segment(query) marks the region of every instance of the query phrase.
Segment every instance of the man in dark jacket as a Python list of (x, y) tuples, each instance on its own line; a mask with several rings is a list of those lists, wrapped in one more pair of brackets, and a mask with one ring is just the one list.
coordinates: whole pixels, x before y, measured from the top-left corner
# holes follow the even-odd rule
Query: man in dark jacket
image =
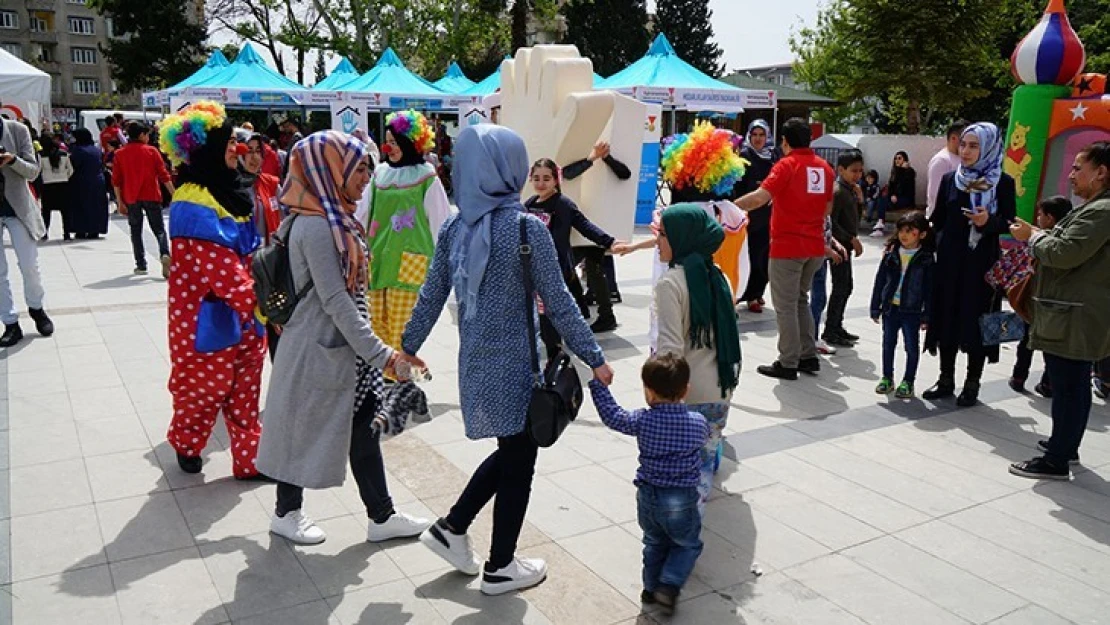
[[(864, 171), (864, 161), (862, 153), (857, 150), (849, 150), (840, 154), (837, 161), (837, 184), (834, 192), (833, 207), (831, 217), (833, 238), (847, 250), (853, 250), (857, 257), (862, 254), (862, 245), (858, 238), (859, 215), (863, 202), (863, 194), (859, 183)], [(826, 324), (822, 339), (831, 345), (852, 346), (860, 337), (850, 333), (843, 326), (844, 313), (854, 285), (851, 258), (851, 254), (846, 254), (843, 262), (831, 265), (832, 291), (829, 300)]]

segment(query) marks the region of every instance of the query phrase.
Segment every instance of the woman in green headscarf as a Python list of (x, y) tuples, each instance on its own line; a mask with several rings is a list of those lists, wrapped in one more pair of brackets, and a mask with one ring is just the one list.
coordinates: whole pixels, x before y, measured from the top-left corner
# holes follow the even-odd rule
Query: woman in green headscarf
[(723, 227), (697, 204), (675, 204), (663, 211), (657, 239), (660, 259), (670, 266), (655, 286), (654, 303), (658, 324), (657, 354), (673, 353), (686, 359), (691, 369), (691, 385), (687, 400), (690, 409), (705, 416), (710, 426), (711, 436), (703, 451), (699, 509), (703, 509), (711, 490), (722, 432), (726, 424), (731, 396), (738, 384), (741, 356), (737, 320), (729, 282), (711, 259), (725, 238)]

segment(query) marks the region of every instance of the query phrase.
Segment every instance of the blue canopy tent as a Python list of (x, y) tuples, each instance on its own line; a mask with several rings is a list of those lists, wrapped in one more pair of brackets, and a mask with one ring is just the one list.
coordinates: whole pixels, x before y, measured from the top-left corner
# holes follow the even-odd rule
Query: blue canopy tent
[(352, 94), (361, 94), (366, 97), (358, 98), (368, 102), (370, 108), (383, 109), (442, 109), (449, 94), (406, 68), (392, 48), (387, 48), (375, 66), (365, 73), (335, 88), (336, 91)]
[(629, 95), (641, 101), (661, 104), (665, 109), (733, 113), (743, 112), (747, 108), (764, 108), (777, 110), (774, 92), (742, 89), (709, 76), (683, 60), (678, 56), (664, 34), (659, 34), (653, 42), (646, 55), (628, 67), (604, 80), (597, 88), (614, 90)]
[(434, 86), (448, 93), (459, 94), (464, 92), (477, 84), (467, 77), (456, 62), (452, 61), (443, 77), (433, 83)]
[(333, 91), (343, 84), (351, 81), (359, 75), (359, 73), (352, 63), (346, 57), (342, 57), (340, 62), (332, 71), (329, 75), (312, 87), (312, 91)]
[(301, 85), (270, 68), (250, 44), (245, 43), (234, 62), (205, 79), (187, 87), (182, 93), (187, 96), (212, 97), (222, 97), (226, 103), (239, 106), (252, 106), (299, 105), (302, 97), (307, 90)]
[(207, 79), (230, 64), (225, 55), (218, 49), (212, 52), (206, 63), (191, 75), (174, 85), (163, 90), (143, 94), (144, 106), (160, 106), (168, 103), (168, 97), (171, 92), (177, 92), (187, 87)]

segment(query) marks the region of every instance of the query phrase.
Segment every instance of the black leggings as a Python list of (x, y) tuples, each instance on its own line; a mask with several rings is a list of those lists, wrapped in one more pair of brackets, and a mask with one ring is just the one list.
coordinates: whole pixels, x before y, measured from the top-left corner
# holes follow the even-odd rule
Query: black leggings
[[(374, 401), (365, 401), (360, 409), (354, 416), (349, 459), (351, 467), (362, 501), (366, 507), (369, 518), (378, 524), (384, 522), (395, 513), (388, 489), (380, 445), (379, 437), (373, 434), (370, 428), (376, 405)], [(277, 488), (277, 500), (275, 512), (280, 518), (290, 511), (301, 509), (303, 503), (303, 487), (278, 481)]]
[(513, 436), (498, 438), (498, 448), (479, 466), (445, 520), (451, 530), (459, 534), (465, 533), (481, 509), (496, 495), (494, 506), (493, 531), (488, 566), (495, 570), (508, 565), (513, 559), (529, 501), (538, 449), (525, 432)]
[[(986, 360), (986, 352), (982, 347), (967, 353), (967, 368), (964, 386), (972, 386), (978, 389)], [(958, 345), (946, 345), (942, 344), (939, 348), (940, 356), (940, 380), (954, 385), (955, 381), (956, 358), (959, 351)]]

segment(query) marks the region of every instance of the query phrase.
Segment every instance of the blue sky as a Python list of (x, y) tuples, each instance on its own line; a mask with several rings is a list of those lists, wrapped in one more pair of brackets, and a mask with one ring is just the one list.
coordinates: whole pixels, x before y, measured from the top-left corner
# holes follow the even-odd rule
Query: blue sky
[(814, 25), (820, 4), (819, 0), (709, 0), (716, 42), (724, 50), (724, 59), (729, 71), (741, 68), (789, 62), (794, 59), (789, 47), (789, 35), (801, 27)]

